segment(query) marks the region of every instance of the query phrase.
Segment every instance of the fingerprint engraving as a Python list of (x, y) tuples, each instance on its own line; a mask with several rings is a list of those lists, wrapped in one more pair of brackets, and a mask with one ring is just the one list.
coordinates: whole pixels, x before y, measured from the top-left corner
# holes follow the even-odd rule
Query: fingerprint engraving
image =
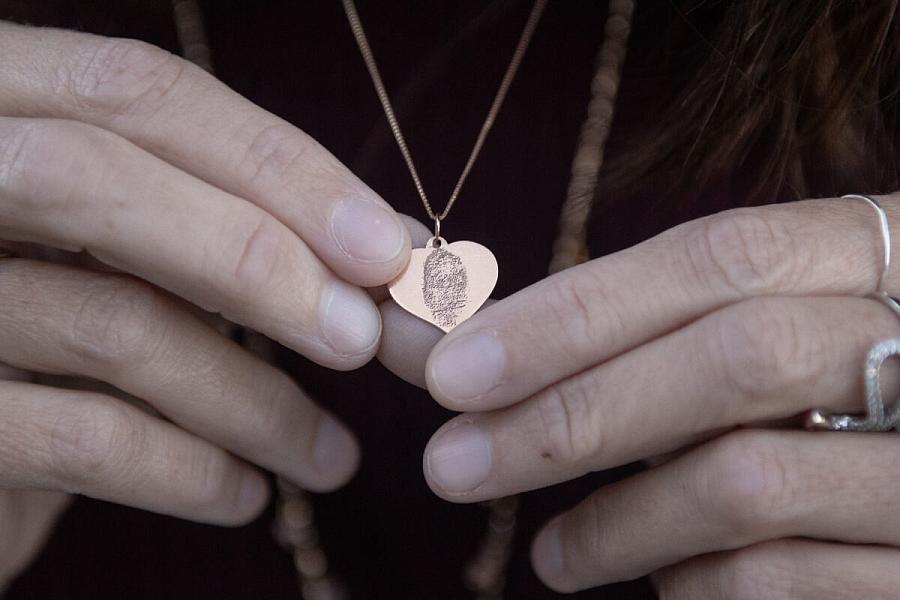
[(456, 326), (460, 313), (467, 303), (468, 299), (468, 283), (466, 271), (463, 263), (459, 256), (440, 248), (434, 248), (424, 263), (423, 292), (425, 305), (431, 312), (438, 325), (446, 329)]

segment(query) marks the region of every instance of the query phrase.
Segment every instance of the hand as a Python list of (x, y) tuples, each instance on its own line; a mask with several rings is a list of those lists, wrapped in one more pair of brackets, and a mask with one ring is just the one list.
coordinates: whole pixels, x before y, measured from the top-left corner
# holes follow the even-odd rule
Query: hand
[[(435, 433), (425, 452), (425, 475), (434, 492), (453, 502), (474, 502), (546, 486), (596, 471), (676, 451), (682, 456), (601, 490), (543, 528), (533, 546), (533, 562), (539, 577), (556, 590), (571, 591), (656, 573), (662, 599), (793, 599), (894, 598), (900, 582), (900, 526), (896, 526), (900, 494), (900, 435), (882, 434), (816, 433), (772, 428), (814, 407), (853, 413), (862, 412), (862, 366), (870, 345), (900, 333), (898, 317), (879, 302), (862, 297), (877, 288), (882, 250), (875, 211), (862, 201), (831, 199), (732, 211), (685, 224), (635, 247), (552, 276), (480, 312), (437, 343), (424, 370), (429, 391), (443, 406), (463, 412)], [(892, 224), (900, 223), (900, 195), (882, 198)], [(884, 381), (885, 398), (893, 399), (899, 389), (895, 381)], [(900, 271), (888, 280), (888, 291), (900, 291)]]
[[(217, 313), (260, 332), (325, 366), (350, 370), (370, 360), (378, 344), (381, 326), (376, 306), (362, 287), (380, 285), (394, 277), (408, 260), (409, 236), (393, 211), (316, 142), (296, 128), (238, 96), (202, 70), (163, 51), (140, 42), (0, 23), (0, 237), (23, 258), (0, 260), (0, 361), (25, 371), (80, 376), (105, 382), (147, 403), (161, 418), (105, 392), (72, 390), (24, 381), (0, 381), (0, 488), (78, 493), (199, 521), (222, 524), (244, 523), (260, 511), (268, 497), (265, 481), (245, 460), (263, 466), (306, 488), (320, 491), (338, 488), (355, 470), (359, 453), (353, 436), (311, 400), (291, 379), (216, 331), (201, 311)], [(67, 251), (74, 261), (33, 260), (49, 247)], [(84, 264), (82, 250), (103, 262)]]

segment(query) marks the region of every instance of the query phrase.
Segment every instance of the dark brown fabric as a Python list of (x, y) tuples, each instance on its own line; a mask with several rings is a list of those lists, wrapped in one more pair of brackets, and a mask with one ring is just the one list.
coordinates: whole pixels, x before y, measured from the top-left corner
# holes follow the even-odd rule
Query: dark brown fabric
[[(360, 436), (365, 455), (359, 475), (345, 489), (316, 499), (323, 542), (336, 572), (350, 584), (355, 598), (466, 598), (459, 574), (485, 529), (485, 513), (478, 506), (458, 506), (438, 500), (426, 489), (421, 472), (421, 453), (431, 433), (450, 416), (422, 391), (400, 382), (375, 362), (354, 373), (332, 373), (284, 350), (280, 362), (304, 387), (345, 419)], [(449, 238), (478, 240), (494, 249), (502, 271), (495, 297), (501, 298), (545, 276), (578, 129), (584, 114), (594, 55), (602, 34), (606, 2), (552, 1), (484, 151), (443, 231)], [(337, 0), (203, 1), (217, 75), (240, 93), (312, 134), (400, 211), (422, 218), (423, 210), (390, 134)], [(45, 553), (11, 590), (9, 600), (32, 598), (75, 599), (142, 598), (293, 599), (298, 595), (291, 563), (270, 538), (271, 511), (247, 527), (230, 530), (199, 525), (81, 498), (63, 519)], [(427, 190), (438, 204), (448, 194), (469, 151), (531, 4), (521, 1), (442, 0), (387, 2), (360, 0), (360, 12)], [(169, 1), (123, 0), (90, 3), (68, 0), (0, 0), (0, 17), (142, 39), (177, 52)], [(649, 182), (644, 197), (617, 200), (592, 229), (591, 242), (595, 257), (628, 246), (676, 223), (741, 202), (740, 178), (692, 203), (664, 202), (665, 182)], [(635, 470), (630, 467), (524, 495), (508, 598), (557, 598), (535, 579), (528, 562), (528, 543), (542, 522), (603, 484)], [(610, 149), (626, 136), (629, 115), (638, 115), (658, 82), (642, 79), (641, 52), (632, 55)], [(641, 2), (632, 46), (653, 47), (669, 15), (666, 3)], [(646, 580), (571, 596), (623, 600), (652, 599)]]

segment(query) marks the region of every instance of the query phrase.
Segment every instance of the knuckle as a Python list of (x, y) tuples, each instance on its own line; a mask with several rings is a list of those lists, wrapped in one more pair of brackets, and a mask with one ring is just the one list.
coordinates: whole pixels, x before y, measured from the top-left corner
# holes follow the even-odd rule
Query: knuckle
[(64, 345), (69, 353), (89, 363), (99, 364), (108, 369), (125, 368), (151, 360), (165, 339), (167, 306), (163, 297), (150, 286), (124, 277), (99, 277), (89, 282), (84, 291), (79, 297), (73, 313), (70, 334), (64, 338)]
[(127, 463), (139, 454), (139, 449), (143, 442), (142, 432), (131, 420), (123, 407), (101, 401), (86, 400), (78, 405), (76, 410), (60, 413), (53, 422), (49, 440), (50, 471), (66, 491), (79, 492), (85, 486), (103, 482), (108, 483), (108, 479), (121, 469), (127, 469)]
[(172, 473), (176, 481), (182, 481), (190, 492), (187, 494), (190, 512), (197, 514), (206, 514), (218, 511), (225, 504), (232, 500), (235, 495), (227, 493), (234, 485), (233, 462), (226, 452), (215, 449), (204, 450), (192, 448), (190, 456), (178, 461), (176, 467), (181, 465), (181, 472)]
[(221, 263), (207, 273), (213, 278), (212, 286), (221, 285), (222, 281), (218, 279), (220, 273), (228, 274), (223, 291), (228, 294), (235, 294), (240, 298), (249, 302), (259, 298), (261, 290), (271, 291), (285, 282), (275, 276), (280, 272), (283, 262), (291, 253), (291, 242), (286, 229), (278, 222), (266, 215), (260, 215), (255, 221), (251, 219), (242, 219), (228, 226), (224, 233), (224, 252), (221, 247), (212, 249), (211, 253), (215, 260), (227, 262), (223, 266)]
[(686, 256), (693, 275), (707, 287), (717, 290), (723, 289), (743, 297), (768, 294), (792, 280), (798, 261), (794, 239), (788, 227), (773, 212), (755, 208), (741, 208), (720, 213), (695, 222), (692, 226), (693, 231), (687, 236)]
[[(547, 303), (547, 312), (553, 324), (557, 326), (563, 340), (568, 341), (577, 340), (579, 346), (586, 345), (593, 348), (602, 344), (615, 345), (615, 338), (625, 330), (624, 321), (616, 311), (616, 307), (621, 306), (606, 278), (599, 276), (591, 270), (591, 265), (586, 265), (582, 268), (577, 267), (557, 276), (550, 285)], [(567, 343), (562, 347), (567, 348), (572, 346)]]
[(790, 503), (789, 493), (783, 459), (769, 436), (752, 432), (739, 432), (727, 436), (714, 444), (698, 470), (695, 488), (698, 497), (698, 505), (709, 507), (711, 519), (740, 541), (753, 542), (763, 526), (771, 520), (778, 517)]
[(121, 140), (114, 134), (87, 124), (59, 119), (30, 119), (21, 121), (0, 136), (0, 188), (7, 191), (0, 203), (0, 211), (9, 211), (13, 218), (26, 214), (36, 214), (77, 210), (80, 204), (93, 200), (93, 194), (76, 193), (77, 190), (101, 189), (104, 178), (108, 176), (118, 154), (117, 147)]
[(603, 435), (598, 432), (593, 417), (592, 402), (590, 392), (575, 379), (549, 388), (542, 392), (536, 400), (535, 406), (538, 413), (541, 429), (539, 438), (543, 442), (539, 445), (541, 458), (548, 461), (553, 461), (568, 468), (581, 465), (587, 470), (592, 457), (602, 453)]
[(312, 162), (317, 143), (313, 139), (287, 124), (280, 123), (266, 126), (253, 136), (240, 162), (239, 171), (250, 185), (269, 183), (276, 185), (282, 185), (290, 179), (289, 175), (297, 171), (299, 165)]
[(717, 334), (712, 337), (711, 355), (718, 358), (724, 380), (743, 397), (753, 399), (765, 398), (799, 383), (818, 377), (822, 363), (821, 347), (813, 338), (820, 337), (813, 319), (805, 312), (792, 309), (791, 305), (774, 298), (756, 298), (736, 305), (722, 312), (717, 323)]
[(59, 73), (60, 91), (69, 95), (84, 110), (110, 116), (131, 115), (150, 115), (157, 112), (176, 88), (189, 64), (168, 52), (145, 42), (129, 39), (108, 38), (97, 41), (93, 40), (86, 42), (74, 53), (74, 64)]

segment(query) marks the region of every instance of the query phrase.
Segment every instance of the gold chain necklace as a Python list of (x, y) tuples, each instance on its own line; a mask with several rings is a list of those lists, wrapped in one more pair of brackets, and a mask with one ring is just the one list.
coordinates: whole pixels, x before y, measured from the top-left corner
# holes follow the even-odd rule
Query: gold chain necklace
[(342, 0), (346, 15), (390, 127), (427, 214), (434, 222), (434, 235), (422, 249), (413, 249), (410, 260), (405, 271), (388, 285), (389, 293), (402, 308), (447, 332), (476, 312), (492, 292), (498, 277), (497, 258), (485, 247), (472, 241), (460, 241), (449, 244), (441, 235), (441, 223), (449, 215), (494, 123), (548, 1), (536, 0), (518, 42), (471, 152), (444, 209), (439, 213), (435, 212), (422, 184), (384, 85), (353, 0)]

